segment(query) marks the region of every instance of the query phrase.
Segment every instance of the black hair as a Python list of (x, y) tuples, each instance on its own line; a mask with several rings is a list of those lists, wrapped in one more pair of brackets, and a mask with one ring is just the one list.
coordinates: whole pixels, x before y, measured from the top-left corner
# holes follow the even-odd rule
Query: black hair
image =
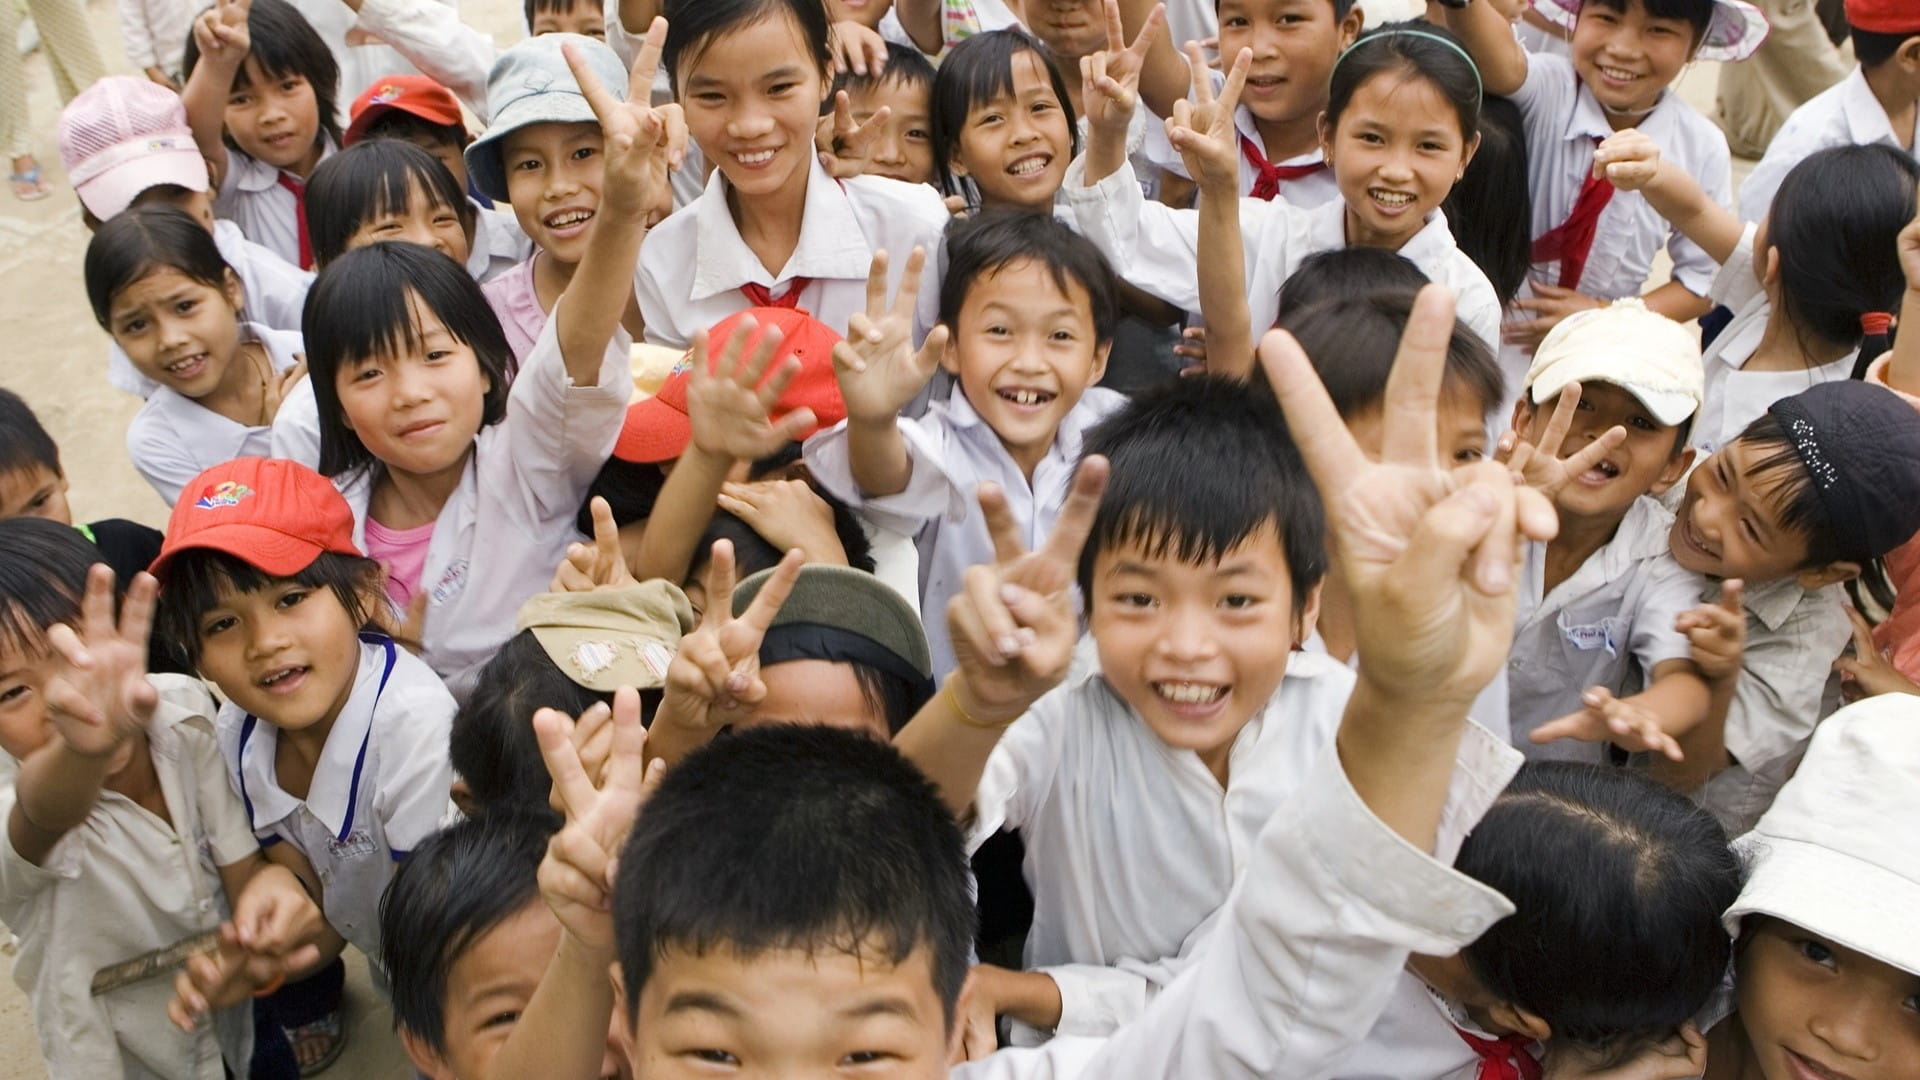
[(955, 45), (942, 59), (932, 84), (930, 104), (930, 138), (936, 179), (944, 195), (965, 195), (972, 204), (979, 200), (952, 168), (970, 112), (976, 106), (1013, 93), (1012, 61), (1021, 54), (1031, 53), (1039, 60), (1063, 111), (1071, 140), (1071, 154), (1078, 156), (1080, 145), (1077, 122), (1065, 80), (1043, 43), (1020, 29), (1003, 29), (976, 34)]
[[(1287, 310), (1278, 325), (1292, 334), (1306, 352), (1341, 417), (1348, 419), (1381, 405), (1400, 340), (1413, 308), (1413, 297), (1397, 290), (1351, 296)], [(1446, 389), (1467, 391), (1479, 404), (1483, 417), (1497, 410), (1505, 399), (1504, 374), (1489, 347), (1463, 324), (1456, 324), (1449, 339), (1444, 380)], [(1256, 368), (1253, 383), (1271, 393), (1264, 369)]]
[(1591, 3), (1625, 15), (1631, 3), (1638, 3), (1652, 18), (1681, 20), (1688, 23), (1692, 30), (1692, 43), (1697, 46), (1710, 26), (1713, 13), (1713, 0), (1583, 0), (1583, 4)]
[[(1351, 9), (1353, 0), (1330, 0), (1336, 20), (1344, 20)], [(1214, 9), (1217, 15), (1222, 0), (1214, 0)]]
[(720, 949), (747, 960), (773, 949), (838, 952), (898, 964), (920, 947), (929, 948), (934, 984), (950, 1026), (967, 970), (975, 923), (967, 855), (959, 828), (932, 783), (891, 745), (859, 733), (818, 726), (774, 725), (737, 733), (691, 753), (668, 773), (628, 837), (614, 891), (613, 918), (630, 1022), (656, 962), (672, 951), (703, 955)]
[(1892, 59), (1902, 45), (1916, 36), (1920, 36), (1920, 32), (1875, 32), (1849, 26), (1849, 33), (1857, 60), (1863, 69), (1873, 69)]
[(1096, 341), (1102, 343), (1111, 342), (1118, 318), (1119, 286), (1109, 263), (1094, 244), (1051, 216), (1026, 210), (996, 209), (953, 220), (946, 228), (947, 267), (939, 287), (939, 320), (957, 334), (958, 319), (966, 297), (978, 280), (1017, 262), (1030, 260), (1044, 267), (1063, 294), (1070, 294), (1069, 283), (1077, 284), (1088, 293)]
[(456, 215), (470, 238), (476, 221), (472, 206), (443, 162), (426, 151), (410, 143), (394, 139), (361, 140), (321, 162), (308, 181), (305, 203), (309, 237), (316, 266), (322, 267), (344, 254), (354, 234), (368, 221), (411, 210), (412, 187), (417, 183), (431, 203)]
[(1526, 138), (1522, 114), (1516, 104), (1504, 97), (1488, 97), (1481, 106), (1478, 129), (1481, 143), (1460, 178), (1441, 205), (1457, 244), (1487, 277), (1503, 310), (1515, 299), (1531, 266), (1531, 205)]
[(20, 472), (38, 465), (58, 476), (64, 475), (60, 461), (58, 447), (30, 407), (17, 393), (0, 387), (0, 473)]
[(550, 12), (560, 14), (570, 13), (576, 8), (583, 5), (604, 9), (603, 0), (524, 0), (523, 12), (527, 26), (530, 32), (537, 14)]
[(1483, 92), (1479, 72), (1456, 37), (1445, 28), (1420, 20), (1385, 24), (1362, 33), (1339, 58), (1332, 70), (1324, 122), (1329, 131), (1335, 130), (1344, 111), (1359, 88), (1377, 75), (1396, 72), (1402, 80), (1418, 76), (1430, 82), (1452, 106), (1459, 122), (1464, 147), (1478, 131)]
[(849, 661), (848, 665), (858, 681), (862, 698), (868, 708), (884, 717), (890, 737), (896, 736), (932, 697), (932, 683), (916, 684), (900, 676), (860, 661)]
[[(336, 57), (305, 17), (288, 0), (254, 0), (248, 12), (249, 56), (264, 74), (274, 79), (292, 75), (305, 79), (314, 91), (319, 128), (315, 138), (340, 144), (342, 137), (337, 105), (340, 73)], [(194, 35), (187, 35), (183, 60), (183, 75), (190, 77), (201, 57)], [(242, 85), (248, 77), (244, 65), (236, 72), (234, 86)], [(222, 137), (229, 149), (239, 150), (229, 134)]]
[(382, 242), (355, 249), (328, 263), (317, 276), (304, 304), (302, 325), (321, 431), (320, 473), (332, 477), (374, 467), (376, 460), (344, 420), (336, 382), (341, 370), (368, 358), (419, 349), (420, 328), (414, 321), (413, 298), (434, 315), (454, 338), (471, 348), (488, 382), (480, 424), (491, 425), (505, 417), (513, 355), (498, 319), (480, 287), (464, 269), (433, 249), (407, 243)]
[(717, 37), (739, 30), (754, 22), (782, 14), (794, 22), (824, 81), (832, 66), (829, 19), (823, 0), (667, 0), (661, 12), (669, 22), (661, 60), (669, 75), (676, 98), (682, 95), (685, 70)]
[(356, 144), (380, 140), (410, 141), (417, 137), (422, 137), (456, 150), (462, 150), (468, 141), (465, 126), (458, 124), (440, 124), (403, 109), (392, 108), (384, 111), (361, 131)]
[(617, 457), (610, 457), (591, 483), (576, 518), (576, 528), (584, 535), (592, 536), (591, 499), (597, 496), (606, 499), (616, 524), (621, 525), (645, 521), (650, 518), (667, 476), (656, 463), (631, 462)]
[(1770, 498), (1778, 508), (1777, 522), (1781, 528), (1806, 540), (1808, 551), (1800, 569), (1811, 569), (1842, 561), (1856, 561), (1862, 566), (1859, 577), (1846, 583), (1848, 594), (1864, 611), (1863, 590), (1880, 612), (1892, 609), (1895, 594), (1884, 564), (1884, 552), (1861, 558), (1852, 537), (1840, 535), (1803, 459), (1782, 422), (1770, 411), (1753, 420), (1737, 438), (1753, 453), (1744, 480), (1752, 487), (1771, 490)]
[(100, 560), (97, 550), (74, 527), (43, 518), (19, 517), (0, 520), (0, 549), (8, 553), (0, 561), (0, 646), (20, 655), (36, 655), (46, 651), (45, 631), (57, 623), (75, 624), (79, 620), (90, 567)]
[(99, 325), (111, 332), (110, 317), (113, 300), (123, 290), (161, 269), (172, 269), (195, 281), (224, 294), (237, 279), (206, 228), (185, 211), (173, 206), (154, 206), (128, 209), (102, 224), (89, 241), (82, 268), (89, 300)]
[(843, 70), (836, 75), (832, 87), (835, 92), (844, 90), (850, 94), (866, 93), (877, 89), (884, 84), (891, 83), (910, 87), (917, 86), (931, 89), (936, 77), (935, 68), (922, 52), (910, 46), (888, 41), (885, 68), (862, 75), (849, 69)]
[(1537, 1015), (1550, 1025), (1555, 1039), (1621, 1059), (1668, 1036), (1701, 1010), (1724, 976), (1733, 948), (1719, 918), (1741, 891), (1742, 869), (1721, 826), (1705, 810), (1638, 771), (1564, 762), (1527, 763), (1467, 837), (1455, 861), (1456, 869), (1507, 896), (1517, 910), (1460, 952), (1468, 968), (1491, 995)]
[(1190, 564), (1217, 561), (1264, 528), (1274, 527), (1286, 556), (1296, 614), (1326, 573), (1326, 524), (1321, 499), (1290, 436), (1284, 416), (1271, 395), (1250, 391), (1245, 382), (1222, 376), (1201, 376), (1170, 381), (1139, 396), (1085, 434), (1082, 456), (1102, 455), (1111, 463), (1111, 476), (1079, 560), (1078, 581), (1088, 611), (1094, 607), (1093, 572), (1099, 553), (1123, 544), (1138, 545), (1151, 557), (1172, 556)]
[(820, 499), (827, 504), (833, 515), (835, 532), (850, 567), (870, 573), (874, 573), (876, 565), (872, 552), (872, 542), (856, 513), (839, 498), (816, 482), (803, 464), (803, 442), (791, 441), (781, 448), (751, 463), (747, 477), (752, 481), (772, 479), (804, 479)]
[(449, 976), (456, 963), (479, 939), (528, 906), (541, 903), (537, 875), (551, 837), (561, 822), (549, 812), (491, 813), (459, 821), (425, 839), (397, 868), (380, 899), (381, 964), (391, 983), (390, 1001), (396, 1026), (442, 1056), (447, 1052), (446, 1009)]
[(1431, 281), (1424, 272), (1403, 256), (1387, 249), (1349, 245), (1309, 254), (1282, 285), (1277, 299), (1282, 314), (1329, 301), (1378, 293), (1402, 294), (1410, 298)]
[(453, 719), (449, 747), (453, 770), (466, 784), (476, 809), (486, 813), (498, 808), (544, 809), (548, 804), (551, 782), (530, 721), (539, 708), (553, 708), (575, 718), (596, 703), (611, 703), (613, 695), (583, 687), (553, 662), (531, 630), (522, 630), (507, 640), (481, 669), (472, 692)]
[(155, 630), (179, 649), (188, 665), (197, 667), (201, 653), (200, 617), (229, 597), (290, 581), (311, 590), (331, 590), (356, 628), (372, 629), (376, 605), (385, 603), (380, 563), (364, 557), (323, 551), (305, 568), (285, 578), (269, 574), (237, 556), (213, 549), (191, 548), (176, 553), (163, 569), (159, 599), (155, 617)]

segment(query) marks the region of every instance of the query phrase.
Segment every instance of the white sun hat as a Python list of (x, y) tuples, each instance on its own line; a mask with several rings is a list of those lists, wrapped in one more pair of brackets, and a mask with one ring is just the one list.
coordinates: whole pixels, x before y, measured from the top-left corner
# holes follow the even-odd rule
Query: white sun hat
[[(1770, 24), (1760, 9), (1744, 0), (1714, 0), (1711, 18), (1693, 59), (1702, 61), (1727, 62), (1747, 59), (1757, 51), (1770, 32)], [(1533, 10), (1570, 36), (1574, 29), (1583, 0), (1533, 0)]]

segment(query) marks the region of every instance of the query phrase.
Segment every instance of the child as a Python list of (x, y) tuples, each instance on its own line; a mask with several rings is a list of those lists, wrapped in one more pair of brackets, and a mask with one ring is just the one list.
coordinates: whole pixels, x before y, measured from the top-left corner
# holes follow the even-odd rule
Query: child
[[(82, 205), (83, 220), (91, 231), (131, 207), (169, 204), (185, 211), (211, 231), (221, 255), (238, 275), (246, 297), (250, 320), (270, 329), (297, 332), (311, 275), (250, 240), (230, 221), (214, 218), (207, 166), (194, 140), (178, 95), (149, 81), (128, 76), (107, 76), (83, 91), (60, 113), (59, 142), (62, 161)], [(109, 381), (146, 399), (159, 385), (139, 374), (116, 343), (109, 351)]]
[(889, 42), (886, 67), (880, 72), (861, 75), (844, 69), (834, 79), (833, 92), (848, 94), (852, 120), (865, 127), (882, 109), (888, 110), (880, 133), (869, 145), (864, 172), (913, 184), (933, 184), (936, 176), (930, 126), (930, 99), (935, 77), (933, 66), (916, 49)]
[(1040, 42), (1018, 30), (1001, 30), (970, 37), (945, 58), (934, 81), (931, 106), (934, 165), (944, 195), (962, 197), (969, 208), (1018, 208), (1050, 214), (1068, 166), (1080, 149), (1075, 109), (1066, 81)]
[(120, 34), (125, 54), (131, 65), (146, 81), (163, 89), (177, 91), (180, 85), (185, 38), (180, 29), (191, 24), (192, 12), (184, 0), (121, 0), (118, 5)]
[(304, 270), (313, 266), (304, 217), (305, 182), (321, 159), (336, 149), (340, 134), (336, 108), (339, 70), (331, 51), (288, 0), (260, 0), (257, 11), (250, 0), (225, 0), (196, 18), (186, 51), (187, 83), (182, 96), (195, 140), (213, 173), (217, 213), (235, 221), (247, 236)]
[[(888, 261), (876, 255), (869, 290), (872, 305), (850, 323), (848, 341), (836, 351), (836, 370), (849, 420), (807, 442), (806, 459), (813, 475), (827, 490), (883, 528), (915, 537), (921, 556), (920, 610), (937, 615), (927, 621), (936, 678), (952, 670), (955, 657), (938, 615), (962, 588), (967, 569), (994, 549), (984, 523), (968, 509), (969, 492), (989, 480), (1005, 491), (1024, 543), (1037, 544), (1049, 534), (1065, 500), (1084, 432), (1122, 405), (1120, 394), (1095, 387), (1106, 365), (1117, 309), (1112, 273), (1092, 245), (1050, 217), (1019, 211), (985, 212), (955, 226), (947, 249), (950, 262), (940, 290), (940, 324), (916, 354), (910, 343), (911, 309), (923, 259), (912, 256), (891, 309), (884, 306)], [(938, 365), (958, 380), (959, 392), (917, 420), (896, 418), (901, 407), (919, 393)]]
[[(125, 440), (134, 465), (165, 501), (176, 501), (183, 486), (203, 469), (236, 456), (264, 454), (282, 402), (297, 392), (305, 372), (300, 335), (243, 321), (244, 288), (203, 224), (172, 207), (150, 207), (123, 212), (102, 225), (88, 245), (84, 268), (89, 299), (96, 317), (140, 375), (158, 385), (129, 426)], [(283, 426), (285, 455), (309, 462), (317, 461), (318, 439), (305, 409), (292, 409)]]
[(316, 169), (308, 187), (309, 232), (317, 266), (323, 267), (349, 250), (384, 241), (409, 242), (434, 249), (466, 268), (476, 222), (470, 205), (445, 168), (424, 150), (393, 140), (378, 140), (341, 151)]
[(1912, 152), (1920, 91), (1920, 55), (1910, 44), (1920, 33), (1920, 15), (1895, 3), (1854, 0), (1844, 6), (1857, 65), (1843, 80), (1804, 103), (1789, 116), (1739, 190), (1739, 209), (1742, 220), (1758, 223), (1764, 219), (1787, 173), (1807, 157), (1826, 148), (1845, 145), (1881, 145)]
[(256, 954), (281, 957), (281, 965), (309, 960), (311, 950), (295, 950), (318, 925), (311, 901), (287, 870), (266, 865), (222, 768), (212, 728), (213, 701), (197, 682), (180, 676), (147, 676), (143, 668), (155, 595), (151, 577), (134, 578), (116, 624), (113, 578), (76, 530), (37, 518), (1, 521), (0, 617), (0, 745), (13, 775), (1, 794), (8, 834), (0, 855), (0, 917), (20, 936), (13, 976), (32, 1001), (41, 1052), (50, 1075), (191, 1077), (212, 1080), (248, 1072), (253, 1029), (247, 1009), (221, 1008), (210, 1025), (183, 1032), (166, 1022), (171, 986), (165, 979), (138, 980), (91, 992), (95, 972), (218, 928), (229, 911)]
[(688, 132), (714, 170), (702, 195), (661, 224), (642, 256), (634, 286), (649, 341), (685, 349), (695, 333), (751, 306), (799, 306), (833, 328), (866, 309), (868, 267), (876, 250), (903, 253), (931, 242), (950, 216), (933, 190), (866, 175), (835, 182), (813, 152), (816, 123), (830, 87), (828, 30), (823, 6), (811, 0), (678, 0), (669, 6), (670, 25), (663, 59), (686, 113)]

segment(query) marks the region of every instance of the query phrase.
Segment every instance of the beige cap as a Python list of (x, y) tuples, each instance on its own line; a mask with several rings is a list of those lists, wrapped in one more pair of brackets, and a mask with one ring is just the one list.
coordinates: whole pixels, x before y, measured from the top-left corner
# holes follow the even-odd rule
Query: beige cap
[(1634, 395), (1662, 425), (1674, 427), (1692, 416), (1702, 403), (1703, 371), (1700, 346), (1695, 331), (1650, 310), (1636, 297), (1570, 315), (1553, 328), (1537, 348), (1525, 381), (1530, 401), (1536, 405), (1551, 403), (1569, 383), (1603, 382), (1617, 385)]
[(681, 637), (694, 627), (690, 603), (678, 587), (663, 580), (652, 580), (619, 588), (537, 594), (523, 604), (516, 621), (516, 629), (531, 630), (552, 661), (578, 685), (608, 693), (624, 685), (648, 690), (662, 685)]

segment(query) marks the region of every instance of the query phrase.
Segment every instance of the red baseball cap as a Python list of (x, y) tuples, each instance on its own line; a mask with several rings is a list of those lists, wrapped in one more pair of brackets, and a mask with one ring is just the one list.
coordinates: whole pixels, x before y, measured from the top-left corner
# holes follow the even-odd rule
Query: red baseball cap
[(376, 80), (356, 98), (350, 109), (350, 123), (342, 138), (342, 146), (352, 146), (363, 136), (367, 128), (388, 112), (396, 110), (405, 112), (437, 125), (459, 127), (464, 140), (465, 128), (460, 105), (450, 91), (430, 78), (419, 75), (390, 75)]
[(1849, 26), (1869, 33), (1900, 34), (1920, 32), (1920, 8), (1910, 0), (1845, 0), (1844, 9), (1845, 20)]
[[(734, 330), (749, 318), (758, 326), (749, 349), (769, 327), (779, 328), (783, 337), (770, 372), (792, 355), (802, 364), (772, 408), (772, 420), (803, 408), (812, 409), (817, 426), (801, 434), (801, 438), (842, 421), (847, 413), (835, 376), (831, 355), (841, 336), (806, 312), (797, 309), (754, 307), (727, 317), (709, 330), (709, 357), (718, 358)], [(680, 455), (691, 440), (692, 429), (686, 401), (692, 355), (689, 351), (663, 383), (655, 396), (630, 406), (613, 457), (641, 464), (665, 462)]]
[(306, 569), (323, 551), (355, 556), (362, 554), (354, 544), (355, 519), (352, 509), (332, 482), (300, 463), (282, 459), (240, 458), (209, 468), (186, 485), (170, 517), (162, 549), (148, 572), (161, 577), (169, 560), (186, 549), (210, 549), (236, 556), (271, 576), (288, 577)]

